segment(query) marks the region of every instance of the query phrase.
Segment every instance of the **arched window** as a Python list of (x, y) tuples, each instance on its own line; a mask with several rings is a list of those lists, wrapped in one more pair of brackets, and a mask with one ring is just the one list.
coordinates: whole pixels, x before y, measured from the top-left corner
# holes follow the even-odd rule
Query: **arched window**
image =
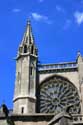
[(24, 107), (21, 108), (21, 112), (23, 115), (24, 111)]
[(54, 113), (56, 114), (64, 110), (68, 107), (70, 107), (69, 109), (69, 113), (73, 114), (78, 113), (76, 114), (80, 113), (80, 100), (79, 95), (77, 89), (74, 85), (74, 84), (69, 81), (69, 80), (65, 78), (60, 76), (54, 76), (56, 75), (52, 76), (43, 81), (40, 85), (40, 94), (39, 98), (40, 102), (40, 112), (43, 113)]
[(33, 67), (30, 67), (30, 74), (32, 77), (33, 73)]
[(32, 44), (31, 50), (31, 54), (33, 54), (33, 46)]
[(24, 45), (24, 53), (27, 53), (27, 45)]

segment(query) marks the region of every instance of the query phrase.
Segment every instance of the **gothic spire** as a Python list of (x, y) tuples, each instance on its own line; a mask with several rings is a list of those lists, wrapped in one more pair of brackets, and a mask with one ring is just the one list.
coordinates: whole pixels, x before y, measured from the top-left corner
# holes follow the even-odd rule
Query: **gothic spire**
[(22, 41), (19, 47), (18, 56), (22, 55), (23, 54), (29, 53), (35, 55), (37, 55), (37, 49), (35, 45), (34, 38), (32, 33), (32, 29), (31, 24), (29, 19), (27, 22), (26, 30), (23, 37)]
[(26, 32), (25, 30), (24, 36), (22, 42), (23, 43), (31, 44), (32, 43), (33, 45), (34, 39), (32, 33), (32, 29), (31, 24), (29, 19), (27, 22)]

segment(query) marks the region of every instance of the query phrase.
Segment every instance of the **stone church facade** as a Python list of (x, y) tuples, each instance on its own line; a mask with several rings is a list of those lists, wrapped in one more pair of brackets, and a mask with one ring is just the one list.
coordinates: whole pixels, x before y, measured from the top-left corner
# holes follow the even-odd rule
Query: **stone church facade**
[(35, 44), (34, 39), (32, 32), (32, 28), (30, 22), (31, 21), (28, 21), (25, 33), (24, 34), (22, 41), (19, 46), (18, 49), (16, 60), (16, 69), (15, 88), (13, 102), (13, 110), (12, 112), (8, 111), (6, 114), (4, 109), (7, 111), (7, 107), (3, 105), (1, 108), (0, 113), (0, 125), (12, 124), (15, 125), (66, 125), (72, 125), (76, 124), (78, 125), (83, 124), (83, 58), (80, 53), (81, 52), (78, 52), (77, 59), (73, 62), (66, 62), (54, 64), (39, 64), (38, 61), (38, 50)]

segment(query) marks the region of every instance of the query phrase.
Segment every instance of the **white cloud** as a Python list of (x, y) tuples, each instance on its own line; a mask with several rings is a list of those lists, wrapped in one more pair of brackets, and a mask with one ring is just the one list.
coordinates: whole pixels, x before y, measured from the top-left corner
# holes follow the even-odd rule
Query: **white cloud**
[(34, 12), (33, 14), (32, 12), (32, 17), (37, 21), (44, 20), (48, 20), (48, 17)]
[(75, 20), (77, 23), (79, 25), (83, 23), (83, 12), (76, 11), (74, 14)]
[(49, 24), (53, 23), (47, 18), (49, 17), (42, 15), (38, 13), (33, 12), (31, 15), (34, 20), (37, 21), (41, 21)]
[(12, 12), (17, 13), (21, 11), (21, 9), (15, 8), (12, 10)]

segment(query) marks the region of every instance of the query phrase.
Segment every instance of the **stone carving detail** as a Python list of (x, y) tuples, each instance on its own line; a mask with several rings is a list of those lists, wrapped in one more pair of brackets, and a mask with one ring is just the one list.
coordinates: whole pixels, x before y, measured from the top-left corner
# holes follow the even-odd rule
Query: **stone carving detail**
[(80, 113), (80, 101), (78, 93), (76, 88), (71, 82), (66, 79), (62, 77), (56, 76), (53, 77), (48, 79), (43, 82), (40, 86), (40, 112), (43, 113), (54, 113), (56, 114), (64, 110), (66, 110), (64, 109), (70, 105), (74, 105), (69, 109), (69, 113)]

